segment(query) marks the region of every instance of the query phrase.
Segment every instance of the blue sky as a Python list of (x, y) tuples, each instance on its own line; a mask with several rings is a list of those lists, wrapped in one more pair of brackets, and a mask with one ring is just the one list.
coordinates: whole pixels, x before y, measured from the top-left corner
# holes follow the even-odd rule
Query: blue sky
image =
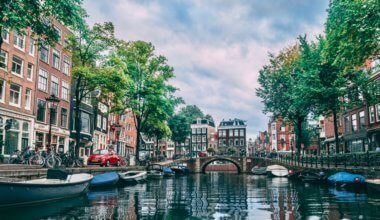
[(268, 52), (274, 53), (295, 42), (298, 35), (305, 34), (311, 37), (322, 33), (329, 0), (196, 0), (192, 1), (174, 0), (85, 0), (84, 5), (89, 15), (88, 21), (90, 24), (108, 21), (114, 22), (117, 37), (127, 41), (140, 40), (151, 42), (155, 45), (157, 53), (166, 56), (170, 65), (174, 67), (176, 77), (171, 83), (180, 89), (177, 95), (183, 97), (187, 104), (196, 104), (206, 113), (211, 114), (218, 124), (222, 119), (237, 118), (247, 120), (248, 126), (248, 137), (255, 137), (259, 130), (266, 130), (268, 118), (262, 112), (263, 106), (260, 99), (255, 94), (255, 90), (258, 86), (257, 79), (260, 68), (268, 62)]

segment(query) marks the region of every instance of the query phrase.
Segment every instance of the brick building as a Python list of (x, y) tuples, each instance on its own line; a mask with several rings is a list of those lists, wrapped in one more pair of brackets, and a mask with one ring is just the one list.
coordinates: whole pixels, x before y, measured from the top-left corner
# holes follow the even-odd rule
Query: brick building
[(218, 151), (222, 153), (227, 153), (228, 148), (231, 147), (236, 149), (237, 153), (241, 155), (245, 155), (246, 153), (246, 126), (247, 126), (245, 121), (238, 119), (234, 118), (236, 119), (226, 121), (223, 119), (220, 123), (218, 129)]
[(269, 143), (268, 147), (270, 148), (269, 151), (291, 151), (291, 150), (295, 151), (295, 139), (294, 130), (292, 126), (282, 120), (282, 118), (278, 118), (274, 119), (272, 117), (270, 121), (268, 124), (268, 129)]
[[(31, 29), (25, 30), (25, 36), (16, 32), (4, 30), (1, 33), (4, 41), (1, 46), (0, 57), (0, 154), (10, 155), (16, 149), (20, 150), (25, 147), (34, 145), (34, 133), (35, 119), (34, 115), (35, 101), (35, 91), (37, 60), (37, 48), (35, 40), (31, 37)], [(11, 124), (10, 130), (6, 130), (4, 125), (8, 122)]]
[(208, 147), (212, 147), (215, 151), (216, 149), (215, 136), (216, 131), (214, 122), (207, 119), (204, 119), (198, 118), (192, 122), (191, 127), (191, 144), (192, 148), (191, 150), (197, 154), (199, 153), (197, 152), (206, 152)]

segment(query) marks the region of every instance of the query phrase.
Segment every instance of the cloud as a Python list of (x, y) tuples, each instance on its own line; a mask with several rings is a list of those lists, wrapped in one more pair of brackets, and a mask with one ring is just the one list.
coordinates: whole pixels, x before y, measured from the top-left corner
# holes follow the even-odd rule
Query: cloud
[(301, 34), (312, 36), (322, 33), (328, 0), (289, 0), (285, 1), (277, 0), (268, 1), (256, 0), (241, 0), (237, 1), (219, 0), (196, 0), (192, 1), (170, 0), (159, 0), (155, 1), (141, 0), (85, 0), (84, 5), (90, 16), (88, 20), (90, 24), (108, 21), (114, 22), (116, 29), (116, 36), (125, 40), (142, 40), (152, 42), (155, 46), (158, 53), (167, 57), (170, 63), (175, 69), (176, 78), (172, 80), (172, 84), (180, 88), (178, 95), (184, 98), (188, 104), (196, 104), (206, 113), (212, 114), (217, 121), (237, 117), (248, 121), (248, 133), (251, 138), (260, 130), (265, 130), (267, 126), (267, 118), (262, 112), (263, 106), (260, 99), (255, 96), (255, 89), (259, 87), (257, 80), (259, 69), (268, 62), (268, 52), (277, 52), (282, 48), (296, 42), (297, 36)]

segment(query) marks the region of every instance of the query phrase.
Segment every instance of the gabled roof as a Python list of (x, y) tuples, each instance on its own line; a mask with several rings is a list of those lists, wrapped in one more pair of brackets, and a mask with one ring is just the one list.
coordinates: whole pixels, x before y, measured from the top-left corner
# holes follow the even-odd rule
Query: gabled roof
[(220, 122), (219, 127), (228, 126), (244, 126), (246, 125), (246, 121), (244, 120), (239, 119), (235, 118), (236, 119), (229, 119), (228, 121), (224, 120), (224, 119)]

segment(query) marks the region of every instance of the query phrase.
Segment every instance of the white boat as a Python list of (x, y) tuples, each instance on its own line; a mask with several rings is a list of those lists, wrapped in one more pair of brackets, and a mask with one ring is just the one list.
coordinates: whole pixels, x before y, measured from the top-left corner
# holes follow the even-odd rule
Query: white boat
[(63, 178), (46, 178), (30, 180), (10, 179), (0, 179), (0, 207), (9, 206), (21, 205), (25, 205), (55, 200), (77, 196), (81, 194), (88, 188), (89, 184), (93, 177), (91, 174), (77, 174), (67, 175)]
[(164, 176), (162, 171), (156, 170), (149, 170), (147, 173), (147, 178), (150, 179), (162, 179), (163, 177)]
[(366, 179), (365, 181), (366, 185), (370, 187), (370, 188), (380, 192), (380, 179)]
[(120, 178), (126, 183), (133, 184), (140, 183), (146, 181), (147, 176), (147, 172), (145, 171), (126, 171), (128, 172), (119, 173)]
[(267, 167), (267, 174), (270, 176), (280, 177), (284, 177), (288, 176), (289, 172), (288, 169), (282, 166), (278, 165), (272, 165)]

